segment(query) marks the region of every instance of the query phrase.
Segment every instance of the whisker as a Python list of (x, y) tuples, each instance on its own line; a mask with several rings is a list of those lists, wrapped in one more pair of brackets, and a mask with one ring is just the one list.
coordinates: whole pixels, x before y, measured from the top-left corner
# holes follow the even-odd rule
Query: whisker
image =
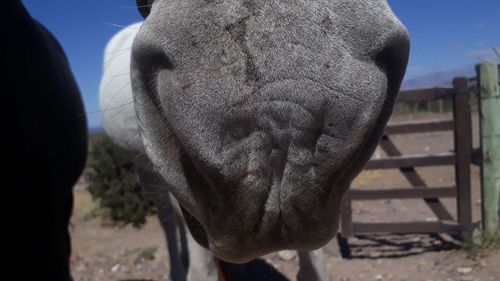
[(141, 8), (152, 7), (152, 4), (147, 4), (149, 5), (144, 5), (128, 6), (118, 6), (121, 8), (125, 8), (129, 9), (127, 8), (134, 9)]
[(122, 108), (111, 117), (111, 119), (113, 119), (120, 115), (127, 107), (123, 106)]
[(94, 111), (88, 112), (87, 112), (81, 116), (93, 114), (100, 113), (107, 111), (109, 111), (121, 108), (121, 107), (126, 106), (134, 103), (133, 102), (132, 100), (131, 102), (130, 102), (116, 106), (117, 107), (112, 107), (101, 110)]
[(103, 86), (103, 90), (107, 88), (115, 78), (119, 77), (119, 75), (126, 74), (130, 74), (130, 72), (120, 73), (123, 71), (129, 69), (129, 66), (128, 65), (124, 67), (117, 72), (119, 73), (115, 75), (111, 77), (111, 78), (107, 83), (107, 84)]
[[(111, 105), (113, 101), (118, 95), (118, 93), (124, 89), (126, 87), (130, 85), (130, 82), (129, 82), (127, 83), (126, 83), (119, 88), (115, 92), (112, 97), (106, 105), (103, 111), (101, 112), (106, 112)], [(129, 104), (134, 102), (132, 101)]]
[(106, 52), (103, 54), (112, 54), (121, 52), (132, 49), (132, 47), (127, 47), (129, 48), (125, 48), (113, 51)]
[(133, 161), (135, 161), (139, 159), (141, 157), (146, 156), (147, 158), (147, 154), (145, 153), (139, 153), (133, 157)]
[(136, 29), (140, 29), (137, 27), (129, 27), (122, 25), (112, 23), (104, 21), (102, 21), (102, 23), (112, 26), (122, 28)]
[(105, 68), (107, 68), (111, 62), (117, 58), (118, 58), (119, 54), (126, 52), (124, 51), (128, 51), (132, 48), (128, 48), (126, 49), (120, 50), (120, 51), (105, 53), (105, 55), (108, 54), (116, 54), (116, 55), (112, 57), (107, 59), (104, 63)]
[(127, 72), (126, 73), (122, 73), (111, 76), (109, 77), (111, 78), (120, 77), (121, 76), (128, 75), (131, 73)]

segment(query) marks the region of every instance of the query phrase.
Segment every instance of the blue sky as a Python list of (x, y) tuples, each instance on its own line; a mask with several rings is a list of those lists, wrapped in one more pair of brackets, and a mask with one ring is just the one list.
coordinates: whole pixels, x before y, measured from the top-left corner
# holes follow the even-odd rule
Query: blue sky
[[(409, 66), (404, 84), (406, 88), (413, 87), (430, 86), (447, 83), (455, 75), (474, 75), (474, 64), (488, 60), (500, 60), (493, 52), (492, 47), (500, 51), (500, 0), (388, 0), (395, 13), (407, 27), (410, 33), (412, 43)], [(105, 45), (112, 35), (119, 31), (120, 27), (141, 20), (140, 16), (134, 6), (136, 0), (22, 0), (32, 16), (46, 26), (57, 38), (66, 52), (83, 96), (89, 121), (89, 127), (100, 127), (100, 116), (98, 104), (98, 90), (102, 67), (102, 58)]]

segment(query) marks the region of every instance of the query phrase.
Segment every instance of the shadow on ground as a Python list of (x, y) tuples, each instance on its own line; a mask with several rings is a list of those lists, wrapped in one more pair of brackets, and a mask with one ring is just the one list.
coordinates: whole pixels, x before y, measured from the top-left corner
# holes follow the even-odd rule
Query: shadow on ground
[[(265, 261), (261, 259), (257, 259), (245, 264), (232, 264), (221, 262), (221, 266), (226, 275), (226, 280), (251, 281), (290, 281), (272, 266)], [(150, 279), (120, 279), (119, 281), (155, 281)]]
[(428, 252), (434, 252), (454, 250), (459, 248), (459, 245), (451, 239), (446, 239), (440, 235), (436, 234), (412, 234), (410, 235), (358, 235), (343, 242), (339, 242), (344, 258), (359, 259), (370, 259), (393, 258), (397, 258), (418, 255)]

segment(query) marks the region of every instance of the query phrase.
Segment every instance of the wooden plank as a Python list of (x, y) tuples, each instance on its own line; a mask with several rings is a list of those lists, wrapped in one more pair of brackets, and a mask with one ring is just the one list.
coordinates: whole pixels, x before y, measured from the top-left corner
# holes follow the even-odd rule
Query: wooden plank
[(353, 222), (353, 230), (354, 234), (371, 233), (395, 233), (399, 234), (416, 233), (456, 233), (468, 227), (462, 226), (455, 222), (448, 222), (438, 221), (432, 222), (415, 221), (411, 222), (383, 223), (365, 223)]
[(398, 188), (382, 190), (360, 190), (352, 189), (348, 191), (349, 197), (353, 200), (370, 200), (393, 199), (417, 199), (432, 198), (457, 197), (457, 191), (455, 187), (443, 187), (431, 188), (419, 187), (414, 189), (404, 188)]
[(441, 154), (425, 155), (399, 156), (394, 156), (389, 158), (381, 159), (375, 159), (371, 160), (365, 165), (365, 169), (369, 170), (372, 169), (390, 169), (404, 167), (418, 167), (435, 166), (450, 165), (455, 164), (455, 153), (439, 153)]
[(344, 197), (341, 210), (341, 235), (345, 238), (351, 237), (353, 235), (352, 222), (352, 202), (348, 192)]
[(483, 227), (485, 236), (489, 236), (500, 235), (500, 113), (500, 96), (498, 63), (483, 63), (477, 67), (479, 79), (479, 86), (480, 100), (479, 98), (481, 138), (482, 158), (481, 178), (483, 213)]
[(447, 120), (445, 121), (435, 121), (415, 122), (395, 124), (389, 124), (386, 128), (384, 133), (388, 135), (399, 134), (403, 134), (418, 133), (427, 132), (446, 131), (454, 129), (454, 120)]
[[(455, 123), (454, 138), (454, 143), (456, 155), (455, 175), (457, 190), (457, 218), (459, 223), (464, 224), (472, 224), (471, 181), (470, 170), (472, 150), (472, 140), (471, 115), (469, 101), (470, 99), (468, 81), (466, 77), (456, 78), (452, 82), (458, 94), (453, 99), (453, 110)], [(464, 231), (458, 234), (462, 240), (469, 240), (472, 238), (472, 233), (469, 231)]]
[[(438, 198), (425, 198), (424, 200), (425, 202), (437, 217), (441, 220), (453, 220), (453, 216), (449, 213), (447, 209), (443, 206)], [(416, 188), (427, 188), (425, 181), (420, 177), (413, 167), (403, 167), (405, 168), (400, 168), (400, 170), (408, 181), (410, 182), (410, 184)], [(381, 148), (385, 151), (388, 156), (397, 156), (401, 155), (401, 153), (394, 144), (387, 136), (383, 136), (380, 144)]]
[(435, 88), (415, 89), (401, 91), (398, 96), (396, 102), (407, 102), (426, 101), (449, 97), (453, 95), (454, 92), (452, 88), (436, 87)]

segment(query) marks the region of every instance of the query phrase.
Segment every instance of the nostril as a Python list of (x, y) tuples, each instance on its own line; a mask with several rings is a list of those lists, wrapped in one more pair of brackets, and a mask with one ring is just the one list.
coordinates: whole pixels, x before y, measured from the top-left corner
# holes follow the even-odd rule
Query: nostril
[(143, 46), (140, 50), (140, 52), (133, 52), (134, 58), (140, 68), (140, 73), (150, 73), (165, 69), (172, 70), (175, 68), (174, 64), (164, 50), (159, 47), (155, 46)]
[(159, 73), (163, 70), (172, 70), (176, 67), (165, 51), (159, 47), (141, 42), (136, 40), (133, 46), (131, 61), (131, 71), (136, 74), (135, 78), (133, 81), (139, 91), (147, 95), (156, 107), (161, 111), (161, 106), (157, 88), (158, 84), (158, 79)]
[(379, 68), (385, 72), (389, 70), (392, 63), (391, 53), (392, 51), (390, 47), (385, 47), (383, 50), (376, 54), (375, 59), (375, 63)]
[(407, 64), (409, 51), (409, 43), (406, 36), (403, 38), (392, 39), (385, 46), (383, 49), (376, 54), (375, 59), (376, 64), (382, 69), (388, 72), (404, 72)]
[(405, 31), (389, 39), (387, 43), (383, 49), (376, 54), (375, 59), (375, 63), (380, 69), (386, 73), (388, 80), (388, 86), (391, 88), (398, 87), (395, 89), (388, 89), (391, 90), (396, 90), (398, 89), (403, 78), (405, 73), (408, 60), (409, 52), (409, 40), (408, 36)]

